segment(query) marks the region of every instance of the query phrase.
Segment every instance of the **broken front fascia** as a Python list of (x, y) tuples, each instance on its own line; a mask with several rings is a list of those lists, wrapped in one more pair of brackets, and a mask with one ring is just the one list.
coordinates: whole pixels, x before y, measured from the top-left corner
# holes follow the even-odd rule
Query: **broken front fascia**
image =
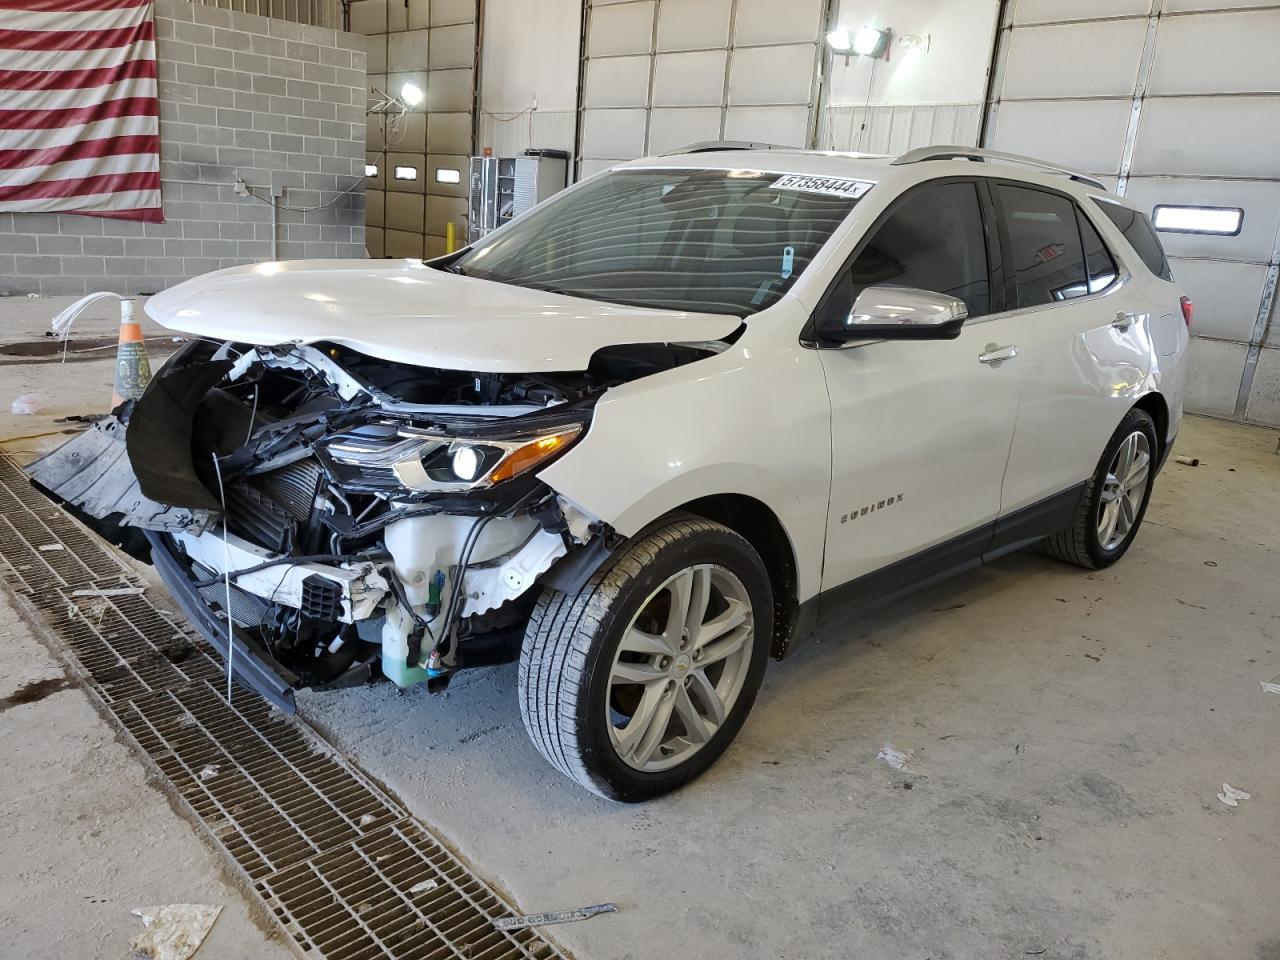
[[(119, 411), (126, 424), (112, 416), (30, 468), (33, 479), (120, 543), (130, 528), (148, 531), (152, 552), (164, 550), (169, 587), (190, 603), (221, 608), (229, 580), (236, 633), (262, 654), (253, 665), (273, 671), (293, 685), (301, 678), (269, 642), (256, 642), (271, 617), (276, 629), (283, 615), (319, 654), (357, 638), (362, 649), (378, 646), (382, 673), (404, 687), (463, 666), (468, 653), (459, 633), (494, 621), (493, 612), (523, 595), (566, 553), (598, 536), (599, 524), (535, 479), (532, 470), (482, 490), (465, 483), (436, 484), (440, 491), (378, 488), (384, 477), (355, 493), (334, 477), (319, 447), (360, 424), (405, 424), (478, 443), (512, 434), (530, 414), (556, 422), (558, 404), (416, 404), (402, 401), (352, 374), (320, 349), (304, 346), (251, 349), (233, 359), (234, 347), (192, 346), (177, 355), (155, 379), (150, 396)], [(294, 502), (295, 530), (269, 546), (254, 518), (280, 515), (279, 505), (258, 492), (246, 501), (245, 489), (291, 470), (313, 479), (306, 500)], [(306, 396), (300, 408), (271, 397), (265, 371), (285, 372)], [(220, 621), (192, 613), (192, 620), (207, 636)], [(223, 480), (230, 521), (224, 531), (218, 494)], [(91, 461), (96, 482), (84, 483), (84, 466)], [(219, 452), (220, 476), (212, 477), (212, 451)], [(581, 425), (587, 413), (581, 408), (567, 416)], [(323, 602), (323, 620), (317, 620), (318, 596)]]

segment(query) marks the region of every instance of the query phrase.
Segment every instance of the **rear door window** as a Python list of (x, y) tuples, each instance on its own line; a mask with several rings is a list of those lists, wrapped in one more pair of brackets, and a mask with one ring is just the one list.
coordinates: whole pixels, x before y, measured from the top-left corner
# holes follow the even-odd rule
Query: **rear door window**
[(1150, 221), (1145, 214), (1119, 204), (1094, 199), (1095, 204), (1121, 232), (1143, 262), (1155, 275), (1167, 280), (1173, 280), (1168, 261), (1159, 239)]
[(1098, 293), (1110, 287), (1118, 278), (1118, 269), (1114, 259), (1098, 232), (1078, 207), (1076, 213), (1085, 255), (1088, 293)]
[(1014, 275), (1017, 309), (1053, 303), (1087, 295), (1090, 291), (1085, 254), (1076, 217), (1075, 204), (1066, 196), (999, 182), (995, 187), (1003, 213), (1008, 241), (1005, 258)]

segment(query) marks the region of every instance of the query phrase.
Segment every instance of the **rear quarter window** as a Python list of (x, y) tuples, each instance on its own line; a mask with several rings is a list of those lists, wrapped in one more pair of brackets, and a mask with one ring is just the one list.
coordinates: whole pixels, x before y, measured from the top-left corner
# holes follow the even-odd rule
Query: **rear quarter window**
[(1165, 280), (1173, 280), (1166, 255), (1151, 222), (1145, 214), (1121, 205), (1103, 201), (1093, 198), (1096, 205), (1121, 232), (1130, 245), (1151, 272)]

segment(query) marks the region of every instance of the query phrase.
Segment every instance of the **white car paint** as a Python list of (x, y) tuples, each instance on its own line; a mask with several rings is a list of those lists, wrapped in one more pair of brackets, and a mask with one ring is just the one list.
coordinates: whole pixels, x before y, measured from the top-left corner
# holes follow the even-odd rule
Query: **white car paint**
[[(740, 151), (638, 160), (621, 167), (745, 169), (841, 176), (878, 181), (780, 302), (748, 318), (741, 338), (722, 355), (611, 390), (599, 403), (588, 435), (539, 475), (552, 487), (628, 535), (693, 498), (720, 493), (743, 493), (764, 502), (783, 523), (796, 556), (800, 602), (1033, 503), (1087, 478), (1123, 415), (1147, 392), (1161, 392), (1171, 410), (1165, 439), (1175, 437), (1181, 417), (1188, 337), (1175, 285), (1149, 276), (1109, 220), (1090, 209), (1090, 196), (1115, 197), (1095, 188), (1018, 166), (957, 160), (894, 166), (884, 157)], [(1073, 195), (1129, 270), (1121, 283), (1104, 293), (1037, 308), (992, 314), (969, 321), (955, 341), (877, 341), (837, 350), (810, 350), (797, 342), (805, 321), (863, 236), (897, 196), (921, 182), (949, 176), (999, 176)], [(847, 513), (902, 493), (893, 510), (848, 527)], [(977, 357), (992, 346), (1018, 345), (1018, 357), (984, 366)], [(1110, 325), (1119, 311), (1139, 312), (1142, 319), (1123, 332)], [(1153, 348), (1151, 329), (1160, 329), (1168, 351)]]
[(597, 349), (615, 344), (715, 340), (726, 336), (739, 326), (737, 318), (607, 304), (450, 274), (411, 260), (271, 262), (222, 270), (179, 284), (148, 299), (145, 310), (154, 321), (174, 331), (258, 345), (333, 342), (389, 361), (465, 371), (526, 373), (583, 369)]
[[(1090, 197), (1107, 194), (1058, 176), (1002, 164), (941, 161), (895, 166), (888, 159), (836, 154), (737, 151), (638, 160), (623, 168), (736, 169), (855, 178), (875, 184), (778, 303), (751, 316), (733, 345), (704, 359), (612, 388), (597, 402), (587, 434), (537, 475), (577, 511), (628, 536), (672, 510), (703, 497), (731, 493), (756, 499), (776, 515), (793, 549), (801, 601), (1054, 494), (1089, 476), (1117, 423), (1142, 395), (1159, 391), (1170, 409), (1166, 440), (1177, 434), (1186, 374), (1186, 335), (1175, 285), (1149, 276), (1110, 222), (1090, 209)], [(180, 285), (148, 302), (148, 313), (173, 330), (259, 344), (331, 341), (389, 360), (471, 371), (528, 372), (582, 369), (598, 348), (619, 343), (703, 341), (727, 337), (741, 325), (734, 317), (617, 306), (452, 275), (413, 261), (317, 262), (239, 267)], [(803, 325), (857, 244), (894, 199), (916, 184), (948, 176), (997, 176), (1070, 194), (1081, 204), (1124, 267), (1122, 282), (1100, 295), (973, 319), (953, 341), (865, 341), (840, 349), (813, 349), (799, 342)], [(410, 561), (411, 553), (456, 553), (457, 531), (436, 543), (415, 545), (397, 534), (387, 540), (407, 583), (433, 563)], [(1017, 355), (999, 363), (979, 364), (978, 355), (997, 346), (1017, 346)], [(1124, 330), (1112, 324), (1118, 311), (1136, 315)]]

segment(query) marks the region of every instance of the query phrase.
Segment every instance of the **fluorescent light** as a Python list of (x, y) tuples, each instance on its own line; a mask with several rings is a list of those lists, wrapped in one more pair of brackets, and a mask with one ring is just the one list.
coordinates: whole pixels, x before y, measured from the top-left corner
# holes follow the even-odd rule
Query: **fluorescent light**
[(417, 167), (407, 166), (396, 166), (394, 169), (394, 179), (401, 181), (416, 181), (418, 177), (418, 172)]
[(877, 58), (883, 55), (888, 39), (889, 31), (867, 25), (861, 28), (852, 37), (852, 52), (858, 55)]
[(421, 103), (424, 97), (423, 91), (416, 85), (411, 82), (406, 82), (401, 86), (400, 93), (400, 99), (409, 107), (414, 107)]
[(460, 183), (460, 170), (453, 168), (437, 168), (435, 171), (435, 180), (437, 183), (450, 184), (456, 184)]
[(1156, 205), (1153, 218), (1156, 229), (1163, 232), (1205, 234), (1234, 236), (1240, 234), (1243, 218), (1243, 210), (1239, 208), (1227, 208), (1184, 205)]
[(828, 44), (834, 52), (847, 54), (852, 52), (853, 42), (853, 38), (851, 32), (846, 28), (837, 28), (827, 33), (826, 40)]
[(366, 163), (365, 168), (365, 177), (376, 177), (378, 174), (378, 167), (376, 164)]

